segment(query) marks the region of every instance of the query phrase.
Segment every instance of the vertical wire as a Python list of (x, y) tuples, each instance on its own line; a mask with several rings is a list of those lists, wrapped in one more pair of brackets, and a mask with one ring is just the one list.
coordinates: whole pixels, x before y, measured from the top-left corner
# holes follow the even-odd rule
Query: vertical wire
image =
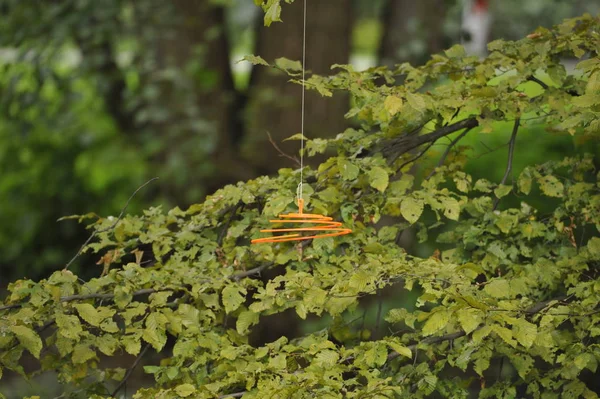
[(305, 108), (305, 80), (306, 58), (306, 30), (307, 8), (307, 0), (303, 0), (303, 26), (302, 49), (302, 88), (301, 111), (301, 142), (300, 165), (300, 181), (297, 192), (298, 199), (302, 199), (303, 189), (303, 167), (304, 145), (304, 130)]

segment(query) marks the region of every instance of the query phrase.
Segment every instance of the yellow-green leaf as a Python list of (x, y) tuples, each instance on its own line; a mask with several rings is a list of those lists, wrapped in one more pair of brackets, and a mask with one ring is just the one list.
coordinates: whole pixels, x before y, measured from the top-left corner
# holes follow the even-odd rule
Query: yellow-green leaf
[(234, 284), (230, 284), (223, 289), (222, 294), (222, 299), (226, 312), (230, 313), (238, 309), (241, 304), (244, 303), (245, 299), (246, 290), (242, 287)]
[(494, 193), (497, 198), (501, 198), (507, 195), (511, 192), (512, 188), (512, 186), (510, 185), (506, 185), (500, 184), (495, 190), (494, 188)]
[(182, 397), (187, 397), (191, 395), (196, 392), (196, 388), (191, 384), (188, 383), (179, 385), (174, 389), (177, 394)]
[(236, 324), (236, 329), (240, 335), (244, 335), (248, 333), (250, 327), (258, 323), (259, 319), (259, 314), (248, 310), (240, 313), (237, 319)]
[(532, 346), (536, 338), (537, 334), (537, 326), (531, 323), (524, 319), (517, 319), (513, 324), (514, 336), (519, 343), (525, 347), (528, 348)]
[(400, 210), (402, 215), (408, 222), (412, 224), (416, 222), (422, 214), (424, 207), (423, 201), (419, 199), (416, 199), (412, 197), (407, 197), (402, 200)]
[(401, 109), (403, 105), (403, 102), (401, 98), (393, 95), (388, 95), (384, 101), (384, 107), (389, 114), (393, 116), (394, 115), (398, 113)]
[(39, 359), (40, 353), (43, 346), (42, 342), (39, 336), (35, 331), (28, 327), (20, 325), (12, 326), (11, 325), (10, 329), (15, 335), (20, 344), (32, 354), (35, 358)]
[(343, 179), (348, 180), (353, 180), (357, 178), (359, 173), (359, 168), (351, 162), (343, 157), (338, 160), (338, 167), (341, 175)]
[(460, 206), (459, 202), (455, 199), (450, 197), (445, 197), (440, 200), (444, 207), (444, 216), (452, 220), (458, 220), (460, 213)]
[(74, 349), (72, 357), (73, 364), (80, 364), (85, 362), (96, 357), (96, 351), (92, 350), (88, 344), (77, 344)]
[(484, 290), (487, 293), (491, 296), (495, 298), (504, 298), (510, 296), (510, 286), (508, 281), (504, 279), (498, 278), (491, 281), (485, 285)]
[(93, 305), (86, 303), (76, 304), (72, 306), (77, 310), (80, 317), (88, 323), (93, 326), (98, 327), (102, 319)]
[(538, 182), (543, 193), (551, 197), (562, 197), (564, 192), (564, 186), (556, 177), (551, 175), (547, 175), (540, 178)]
[(411, 349), (405, 346), (398, 343), (391, 341), (393, 342), (387, 342), (389, 347), (397, 353), (401, 355), (410, 359), (412, 359), (413, 355)]
[(445, 310), (440, 310), (432, 313), (425, 323), (422, 330), (423, 335), (427, 336), (435, 333), (445, 328), (448, 323), (450, 319), (450, 313)]
[(457, 318), (463, 330), (468, 334), (475, 330), (482, 322), (482, 318), (480, 313), (478, 310), (471, 308), (462, 308), (457, 311)]
[(389, 177), (387, 172), (382, 168), (376, 166), (370, 170), (368, 175), (369, 177), (370, 186), (376, 189), (381, 192), (384, 192), (388, 186), (389, 182)]

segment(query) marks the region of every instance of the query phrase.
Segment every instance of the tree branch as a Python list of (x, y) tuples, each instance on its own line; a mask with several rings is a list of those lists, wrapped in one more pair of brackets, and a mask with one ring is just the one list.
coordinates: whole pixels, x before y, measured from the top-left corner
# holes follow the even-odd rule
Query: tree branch
[(545, 90), (549, 88), (549, 86), (545, 83), (534, 76), (533, 75), (529, 77), (528, 76), (527, 80), (537, 83), (539, 85)]
[[(79, 300), (97, 299), (108, 300), (114, 298), (115, 294), (113, 293), (94, 293), (90, 294), (80, 294), (61, 297), (59, 298), (59, 302), (69, 302)], [(137, 296), (155, 293), (165, 291), (172, 291), (168, 289), (161, 290), (151, 289), (142, 289), (132, 293), (131, 296)], [(17, 303), (8, 305), (0, 306), (0, 311), (23, 307), (24, 303)]]
[(429, 180), (433, 175), (434, 174), (436, 169), (440, 167), (445, 163), (446, 159), (448, 156), (454, 145), (464, 137), (469, 131), (473, 129), (474, 128), (468, 127), (470, 128), (467, 128), (450, 143), (436, 166), (428, 175), (425, 179), (425, 180)]
[[(115, 293), (92, 293), (90, 294), (79, 294), (66, 296), (59, 298), (59, 302), (69, 302), (79, 300), (97, 299), (106, 300), (114, 299)], [(257, 275), (274, 264), (275, 263), (270, 263), (251, 269), (233, 274), (228, 277), (230, 280), (239, 281), (250, 276)], [(159, 289), (147, 288), (145, 289), (141, 289), (132, 293), (132, 297), (167, 291), (176, 291), (173, 289)], [(26, 302), (18, 303), (0, 306), (0, 311), (21, 308)]]
[[(423, 340), (417, 343), (407, 346), (411, 351), (415, 351), (420, 344), (434, 344), (452, 340), (465, 336), (467, 334), (463, 331), (458, 331), (446, 335), (434, 337), (430, 337)], [(393, 351), (387, 356), (387, 361), (390, 361), (401, 355), (397, 352)]]
[(241, 398), (243, 395), (247, 393), (246, 391), (242, 391), (242, 392), (233, 393), (229, 394), (225, 394), (218, 397), (218, 399), (235, 398)]
[[(507, 166), (503, 177), (499, 185), (504, 185), (509, 175), (512, 170), (513, 159), (514, 153), (514, 149), (519, 126), (520, 124), (520, 118), (516, 118), (514, 124), (510, 140), (508, 145), (509, 145), (508, 157)], [(496, 198), (494, 202), (493, 210), (496, 210), (500, 200), (500, 198)]]
[(269, 132), (267, 132), (267, 134), (269, 141), (280, 155), (293, 161), (296, 165), (301, 166), (301, 162), (297, 158), (286, 153), (282, 150), (280, 148), (272, 138)]
[(115, 228), (124, 215), (124, 214), (128, 207), (130, 202), (137, 193), (146, 186), (154, 181), (159, 179), (158, 177), (154, 177), (146, 182), (135, 190), (131, 196), (130, 196), (125, 205), (122, 209), (118, 217), (113, 224), (104, 229), (96, 230), (92, 233), (69, 262), (66, 265), (63, 270), (67, 270), (74, 261), (82, 252), (85, 248), (97, 234), (111, 230)]
[(133, 372), (150, 346), (149, 344), (146, 344), (139, 354), (138, 355), (135, 360), (131, 367), (129, 368), (126, 374), (112, 393), (110, 396), (115, 397), (118, 392), (122, 389)]
[(464, 129), (477, 127), (479, 124), (475, 116), (452, 124), (450, 125), (444, 126), (430, 133), (422, 135), (404, 135), (396, 139), (389, 141), (383, 152), (386, 157), (396, 158), (405, 153), (423, 144), (437, 141), (440, 138), (448, 135), (460, 130)]

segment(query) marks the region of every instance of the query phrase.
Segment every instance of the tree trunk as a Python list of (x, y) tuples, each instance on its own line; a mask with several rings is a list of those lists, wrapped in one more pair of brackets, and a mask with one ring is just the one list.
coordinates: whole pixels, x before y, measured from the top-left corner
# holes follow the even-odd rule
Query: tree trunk
[(443, 31), (443, 25), (447, 10), (446, 0), (424, 0), (420, 1), (402, 0), (388, 0), (384, 10), (383, 21), (384, 31), (379, 51), (380, 63), (388, 65), (404, 62), (409, 62), (414, 65), (424, 64), (431, 54), (443, 50), (448, 44)]
[[(160, 93), (153, 104), (158, 115), (165, 115), (153, 124), (156, 134), (167, 139), (156, 160), (161, 163), (162, 170), (168, 178), (163, 181), (163, 191), (170, 192), (177, 202), (196, 202), (202, 195), (226, 184), (255, 177), (255, 173), (240, 159), (234, 146), (234, 142), (241, 129), (239, 122), (239, 97), (234, 87), (229, 56), (229, 41), (226, 33), (223, 7), (217, 6), (206, 0), (172, 0), (170, 4), (174, 16), (167, 20), (168, 30), (162, 34), (156, 35), (152, 43), (155, 54), (156, 67), (149, 75), (152, 84), (156, 84)], [(190, 191), (189, 182), (199, 182)], [(183, 192), (187, 193), (190, 198), (180, 198)]]
[[(245, 115), (245, 120), (247, 129), (242, 148), (244, 158), (262, 173), (272, 174), (282, 167), (295, 167), (291, 161), (281, 156), (268, 140), (267, 131), (284, 152), (293, 155), (297, 154), (299, 147), (297, 142), (280, 142), (301, 130), (301, 89), (300, 85), (289, 83), (288, 75), (263, 67), (255, 67), (252, 72), (249, 91), (249, 102)], [(352, 0), (319, 0), (307, 2), (306, 69), (318, 74), (330, 74), (331, 64), (348, 64), (351, 46), (352, 12)], [(302, 60), (303, 0), (297, 0), (290, 5), (284, 4), (282, 14), (283, 23), (274, 23), (269, 27), (262, 26), (262, 19), (257, 31), (257, 44), (255, 53), (270, 62), (279, 57), (285, 57), (292, 60)], [(319, 137), (332, 137), (344, 130), (347, 124), (343, 116), (348, 109), (349, 99), (346, 95), (336, 94), (331, 98), (324, 98), (312, 91), (307, 91), (306, 96), (305, 127), (305, 135), (310, 138)]]

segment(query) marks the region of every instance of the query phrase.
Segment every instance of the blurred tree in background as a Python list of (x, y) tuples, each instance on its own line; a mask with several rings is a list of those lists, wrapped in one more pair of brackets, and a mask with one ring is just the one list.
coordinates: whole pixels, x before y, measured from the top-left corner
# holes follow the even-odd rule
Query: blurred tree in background
[[(194, 0), (161, 1), (155, 0), (5, 0), (0, 3), (0, 237), (0, 287), (11, 278), (26, 276), (34, 278), (47, 274), (49, 265), (64, 265), (86, 233), (70, 221), (56, 222), (60, 216), (85, 213), (91, 209), (101, 214), (117, 214), (135, 188), (154, 175), (161, 179), (135, 197), (128, 211), (136, 212), (149, 204), (188, 206), (224, 184), (274, 172), (282, 166), (295, 166), (269, 143), (267, 131), (286, 153), (294, 151), (280, 140), (299, 131), (299, 87), (287, 84), (288, 76), (275, 70), (249, 69), (247, 64), (235, 64), (244, 54), (255, 53), (270, 61), (282, 57), (297, 61), (301, 50), (300, 3), (294, 3), (285, 17), (286, 23), (271, 27), (267, 35), (259, 14), (250, 0), (224, 1)], [(324, 75), (331, 64), (353, 62), (358, 69), (377, 63), (422, 62), (432, 52), (460, 41), (462, 11), (468, 3), (457, 1), (351, 0), (321, 0), (308, 3), (307, 68)], [(599, 9), (595, 2), (537, 0), (527, 1), (490, 1), (491, 38), (518, 38), (539, 25), (549, 26), (563, 18)], [(307, 106), (307, 135), (318, 130), (320, 136), (332, 137), (354, 122), (341, 117), (350, 100), (342, 94), (326, 101), (309, 92)], [(492, 154), (487, 162), (503, 162), (501, 154)]]

